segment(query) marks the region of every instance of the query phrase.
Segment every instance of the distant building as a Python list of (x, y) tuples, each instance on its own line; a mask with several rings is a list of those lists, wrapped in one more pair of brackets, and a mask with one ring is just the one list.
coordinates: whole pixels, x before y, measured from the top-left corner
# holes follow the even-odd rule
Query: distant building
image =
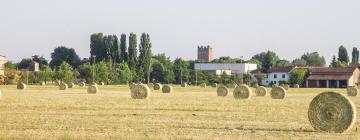
[(41, 70), (40, 69), (39, 63), (38, 63), (34, 61), (32, 61), (29, 66), (28, 70), (33, 72), (37, 72)]
[(309, 75), (306, 79), (306, 87), (311, 88), (345, 88), (348, 86), (355, 86), (359, 83), (360, 75), (360, 71), (358, 67), (354, 67), (334, 68), (322, 67), (319, 67), (315, 68), (309, 68)]
[(251, 72), (252, 71), (257, 69), (257, 64), (243, 63), (225, 63), (227, 64), (219, 63), (196, 63), (195, 66), (195, 70), (204, 71), (218, 75), (220, 75), (224, 73), (228, 75), (236, 75), (247, 74)]
[(5, 67), (5, 58), (7, 57), (0, 55), (0, 76), (3, 76), (4, 75)]
[[(291, 67), (273, 67), (269, 69), (267, 73), (264, 74), (264, 77), (261, 82), (261, 85), (268, 86), (273, 84), (278, 86), (281, 81), (289, 82), (290, 76), (291, 71), (295, 68)], [(255, 70), (251, 72), (252, 78), (254, 80), (256, 80), (255, 76), (258, 72), (258, 70)]]
[(198, 46), (198, 60), (201, 62), (211, 62), (213, 59), (213, 51), (211, 47), (209, 46)]

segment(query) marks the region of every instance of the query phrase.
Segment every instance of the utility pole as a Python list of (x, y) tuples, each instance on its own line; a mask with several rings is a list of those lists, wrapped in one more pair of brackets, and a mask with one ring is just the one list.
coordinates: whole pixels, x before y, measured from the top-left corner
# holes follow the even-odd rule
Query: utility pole
[(198, 86), (198, 77), (197, 70), (195, 70), (196, 74), (195, 72), (196, 77), (196, 81), (195, 85)]

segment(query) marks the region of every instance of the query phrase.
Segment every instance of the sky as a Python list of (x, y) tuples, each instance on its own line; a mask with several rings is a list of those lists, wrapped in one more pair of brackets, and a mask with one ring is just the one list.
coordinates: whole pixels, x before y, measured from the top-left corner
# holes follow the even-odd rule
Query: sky
[(154, 54), (165, 53), (173, 59), (179, 57), (186, 59), (197, 59), (197, 45), (209, 45), (213, 48), (215, 57), (225, 56), (250, 58), (256, 54), (268, 50), (275, 51), (281, 58), (291, 60), (299, 57), (306, 52), (318, 51), (329, 62), (332, 56), (337, 54), (338, 46), (343, 45), (347, 48), (350, 56), (353, 47), (360, 47), (360, 0), (354, 0), (217, 0), (104, 0), (0, 0), (0, 55), (5, 55), (9, 61), (19, 61), (23, 58), (30, 58), (34, 53), (49, 59), (51, 52), (58, 46), (63, 46), (74, 48), (81, 58), (90, 57), (90, 34), (100, 32), (111, 35), (115, 34), (119, 36), (123, 33), (135, 32), (139, 37), (143, 31), (150, 34)]

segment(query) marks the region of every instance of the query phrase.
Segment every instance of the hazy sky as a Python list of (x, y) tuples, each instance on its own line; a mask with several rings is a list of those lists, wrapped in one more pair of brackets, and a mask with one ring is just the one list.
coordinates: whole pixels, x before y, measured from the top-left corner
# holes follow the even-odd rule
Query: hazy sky
[(282, 58), (293, 59), (308, 51), (318, 51), (326, 57), (328, 63), (332, 55), (336, 54), (339, 46), (344, 45), (351, 55), (352, 47), (360, 47), (360, 0), (354, 0), (176, 0), (63, 0), (0, 0), (0, 54), (7, 56), (7, 59), (14, 61), (37, 54), (50, 58), (50, 54), (56, 46), (63, 45), (74, 48), (81, 58), (89, 56), (90, 34), (100, 32), (107, 34), (117, 34), (135, 32), (139, 37), (142, 32), (150, 33), (154, 53), (165, 53), (173, 58), (180, 57), (187, 59), (196, 59), (197, 45), (211, 45), (214, 49), (215, 57), (226, 56), (238, 57), (243, 56), (247, 59), (260, 51), (273, 50)]

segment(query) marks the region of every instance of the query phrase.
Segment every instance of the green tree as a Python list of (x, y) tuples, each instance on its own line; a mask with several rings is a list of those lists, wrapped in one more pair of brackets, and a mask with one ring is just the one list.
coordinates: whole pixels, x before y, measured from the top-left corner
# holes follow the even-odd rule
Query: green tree
[[(279, 58), (274, 52), (268, 51), (267, 51), (263, 57), (263, 60), (259, 60), (261, 63), (262, 61), (262, 72), (267, 72), (270, 68), (274, 66), (279, 59)], [(258, 58), (262, 58), (262, 56), (260, 57)], [(264, 54), (259, 54), (262, 55)]]
[(88, 64), (82, 64), (84, 65), (80, 65), (77, 70), (78, 70), (78, 71), (80, 75), (80, 77), (84, 78), (88, 83), (90, 83), (95, 82), (92, 77), (93, 75), (93, 69), (94, 69), (92, 65)]
[(304, 81), (305, 83), (305, 78), (308, 73), (308, 70), (304, 69), (298, 69), (290, 73), (290, 83), (292, 84), (296, 84), (303, 85)]
[(278, 60), (275, 65), (275, 67), (289, 67), (293, 65), (287, 60)]
[(347, 63), (349, 62), (349, 58), (346, 48), (342, 46), (339, 47), (338, 56), (338, 61), (344, 62)]
[(79, 56), (78, 56), (73, 48), (69, 48), (62, 46), (55, 48), (53, 53), (51, 53), (51, 56), (52, 60), (50, 62), (50, 67), (52, 67), (52, 68), (60, 66), (63, 62), (65, 62), (69, 64), (73, 67), (76, 68), (80, 64), (80, 60)]
[(107, 63), (103, 62), (100, 62), (95, 65), (95, 82), (100, 83), (98, 82), (103, 82), (107, 83), (111, 82), (110, 79), (111, 77), (109, 76), (111, 73), (110, 69)]
[(330, 64), (330, 67), (334, 67), (332, 68), (336, 67), (336, 61), (337, 63), (336, 59), (336, 56), (334, 56), (333, 55), (332, 60)]
[(355, 65), (358, 64), (359, 64), (359, 50), (355, 47), (354, 46), (352, 53), (352, 60), (351, 64)]
[(56, 78), (66, 83), (72, 82), (74, 79), (73, 69), (71, 65), (65, 62), (63, 62), (59, 67), (57, 71), (56, 72)]
[(51, 81), (54, 74), (52, 70), (48, 65), (44, 65), (42, 70), (39, 74), (39, 81), (44, 82), (46, 82)]
[(325, 66), (326, 62), (324, 57), (319, 55), (319, 53), (317, 52), (313, 52), (311, 53), (306, 53), (301, 56), (301, 59), (305, 60), (308, 67), (309, 66), (321, 66), (319, 67)]
[(137, 60), (137, 39), (136, 34), (132, 33), (130, 33), (129, 40), (128, 57), (128, 65), (130, 69), (130, 70), (134, 71), (136, 70)]
[(144, 82), (148, 83), (150, 82), (150, 80), (151, 64), (152, 54), (151, 50), (152, 46), (150, 40), (149, 34), (143, 33), (140, 40), (139, 51), (139, 62), (138, 60), (139, 69), (138, 73), (141, 77), (142, 74), (145, 80), (147, 80)]
[(152, 66), (151, 79), (155, 80), (154, 82), (166, 83), (164, 82), (166, 81), (165, 78), (166, 73), (165, 71), (165, 67), (159, 62), (157, 61), (153, 63)]
[(42, 69), (46, 66), (44, 65), (48, 65), (48, 61), (42, 56), (37, 55), (33, 55), (32, 57), (32, 61), (36, 61), (35, 62), (39, 63), (39, 67)]
[[(189, 64), (187, 62), (180, 58), (176, 58), (178, 59), (175, 59), (173, 66), (173, 72), (175, 76), (175, 83), (180, 84), (181, 84), (181, 82), (188, 82), (190, 77), (190, 73), (189, 68), (188, 70)], [(181, 80), (182, 78), (182, 81)]]
[(20, 69), (25, 69), (29, 68), (29, 67), (32, 62), (32, 60), (28, 58), (26, 58), (22, 59), (17, 65), (17, 68)]
[(121, 52), (121, 57), (120, 61), (121, 60), (120, 62), (128, 62), (128, 55), (127, 51), (126, 38), (126, 34), (122, 34), (121, 36), (120, 43), (121, 48), (120, 46)]
[(335, 62), (335, 67), (339, 68), (340, 67), (347, 67), (348, 65), (346, 62), (338, 61)]
[(298, 59), (294, 59), (292, 62), (293, 67), (294, 66), (303, 67), (307, 66), (307, 62), (303, 59), (302, 59), (296, 58)]
[(116, 77), (118, 77), (118, 82), (121, 84), (126, 84), (127, 82), (132, 80), (133, 78), (132, 73), (127, 64), (128, 63), (119, 63), (121, 64), (117, 64), (115, 68), (116, 70)]
[[(105, 48), (103, 41), (104, 41), (104, 37), (102, 33), (94, 33), (96, 34), (92, 34), (90, 38), (90, 52), (91, 56), (96, 56), (96, 62), (99, 62), (105, 60), (106, 53)], [(90, 57), (93, 59), (95, 57)], [(90, 61), (92, 62), (94, 60)]]

